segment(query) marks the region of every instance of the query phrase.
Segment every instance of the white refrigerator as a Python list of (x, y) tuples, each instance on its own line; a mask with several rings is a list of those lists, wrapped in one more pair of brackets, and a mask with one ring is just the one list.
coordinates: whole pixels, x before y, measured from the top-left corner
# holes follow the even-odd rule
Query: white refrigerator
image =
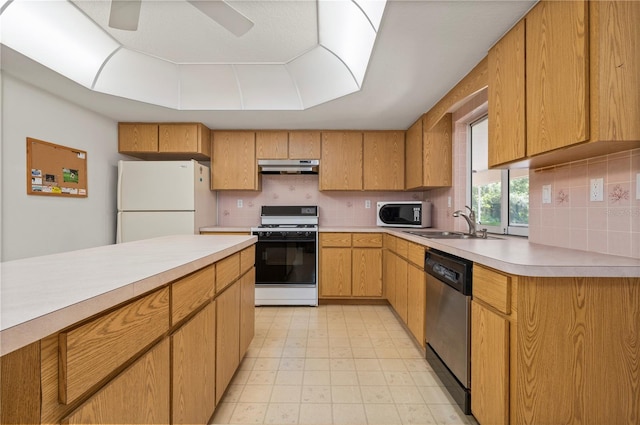
[(118, 161), (117, 210), (117, 228), (116, 243), (126, 242), (162, 236), (180, 234), (199, 234), (199, 228), (217, 224), (217, 208), (216, 193), (210, 190), (210, 169), (194, 160), (189, 161)]

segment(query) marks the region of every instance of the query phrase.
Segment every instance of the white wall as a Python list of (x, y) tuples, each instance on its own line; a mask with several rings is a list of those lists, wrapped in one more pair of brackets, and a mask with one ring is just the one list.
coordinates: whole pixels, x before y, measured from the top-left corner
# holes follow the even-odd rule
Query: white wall
[[(1, 80), (2, 116), (1, 195), (2, 227), (1, 231), (2, 247), (0, 252), (2, 261), (80, 249), (114, 243), (115, 236), (117, 160), (122, 158), (117, 152), (117, 122), (54, 96), (3, 73)], [(26, 195), (26, 136), (87, 151), (88, 198), (66, 198)]]

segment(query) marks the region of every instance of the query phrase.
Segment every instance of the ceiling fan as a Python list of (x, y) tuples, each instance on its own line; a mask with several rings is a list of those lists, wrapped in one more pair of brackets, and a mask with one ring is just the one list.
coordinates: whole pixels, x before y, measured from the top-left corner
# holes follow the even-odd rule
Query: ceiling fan
[[(253, 27), (254, 23), (223, 0), (185, 0), (232, 33), (239, 37), (243, 35)], [(111, 0), (109, 23), (110, 28), (132, 31), (137, 31), (142, 0)]]

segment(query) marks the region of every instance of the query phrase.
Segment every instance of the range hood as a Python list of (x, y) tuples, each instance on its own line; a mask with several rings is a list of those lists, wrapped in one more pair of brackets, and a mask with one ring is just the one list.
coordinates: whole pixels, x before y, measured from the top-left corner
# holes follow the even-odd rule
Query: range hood
[(318, 174), (319, 160), (294, 160), (258, 160), (258, 166), (261, 174)]

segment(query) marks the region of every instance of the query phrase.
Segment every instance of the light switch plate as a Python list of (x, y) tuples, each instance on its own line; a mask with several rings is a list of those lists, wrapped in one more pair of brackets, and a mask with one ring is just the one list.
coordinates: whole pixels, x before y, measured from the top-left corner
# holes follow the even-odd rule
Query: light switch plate
[(238, 199), (237, 202), (237, 208), (243, 208), (243, 201), (242, 199)]
[(640, 200), (640, 173), (637, 173), (636, 176), (636, 200)]
[(598, 202), (603, 201), (603, 190), (604, 192), (603, 183), (603, 178), (596, 178), (590, 180), (590, 201), (594, 201)]
[(543, 185), (542, 188), (542, 203), (545, 204), (550, 204), (551, 202), (551, 191), (552, 193), (551, 185)]

